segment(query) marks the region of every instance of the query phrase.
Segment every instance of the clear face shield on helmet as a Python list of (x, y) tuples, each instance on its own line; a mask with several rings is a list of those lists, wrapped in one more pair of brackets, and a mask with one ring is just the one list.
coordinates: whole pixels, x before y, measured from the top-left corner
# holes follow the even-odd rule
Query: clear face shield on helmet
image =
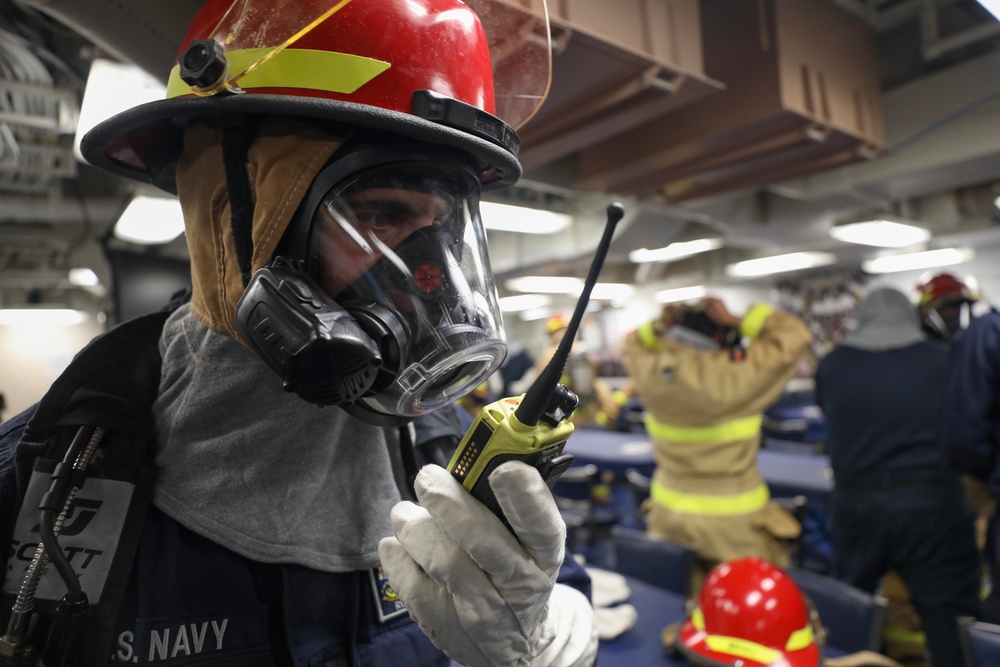
[(367, 169), (340, 182), (324, 195), (309, 225), (309, 270), (327, 294), (365, 325), (385, 331), (392, 353), (386, 356), (371, 395), (360, 400), (369, 407), (388, 414), (416, 416), (449, 403), (472, 390), (501, 365), (507, 349), (478, 206), (478, 183), (470, 172), (439, 164), (415, 163), (389, 163)]
[[(267, 78), (266, 70), (291, 66), (283, 63), (302, 41), (308, 43), (310, 33), (327, 22), (351, 21), (349, 6), (371, 4), (371, 0), (301, 0), (291, 3), (268, 0), (233, 0), (217, 19), (200, 25), (190, 37), (199, 45), (184, 52), (181, 63), (191, 80), (190, 89), (195, 95), (208, 96), (241, 90), (258, 84), (258, 80)], [(519, 6), (506, 0), (465, 0), (464, 4), (474, 11), (490, 46), (493, 89), (486, 92), (495, 108), (487, 110), (518, 130), (535, 114), (548, 94), (551, 82), (551, 38), (546, 0), (535, 0), (528, 6)], [(384, 11), (411, 12), (415, 25), (426, 19), (427, 9), (418, 2), (401, 3), (394, 7), (385, 7)], [(454, 12), (450, 20), (466, 23), (466, 18)], [(396, 62), (393, 67), (413, 67)], [(405, 49), (411, 45), (403, 43), (396, 48)], [(438, 60), (434, 67), (446, 66)], [(459, 58), (456, 66), (463, 67)]]

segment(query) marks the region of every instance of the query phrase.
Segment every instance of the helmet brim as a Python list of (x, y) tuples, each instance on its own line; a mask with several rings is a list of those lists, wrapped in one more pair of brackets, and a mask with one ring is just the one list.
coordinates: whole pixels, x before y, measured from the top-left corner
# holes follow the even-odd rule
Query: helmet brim
[(143, 104), (123, 112), (97, 125), (82, 138), (80, 148), (82, 155), (92, 165), (117, 175), (153, 185), (176, 195), (175, 169), (181, 152), (184, 128), (197, 118), (248, 115), (283, 115), (392, 132), (420, 141), (457, 148), (467, 152), (495, 171), (495, 178), (483, 180), (483, 189), (493, 189), (512, 184), (520, 178), (521, 167), (516, 155), (508, 149), (460, 130), (412, 115), (367, 105), (316, 97), (296, 97), (274, 94), (234, 94), (209, 98), (191, 97), (166, 99)]
[[(731, 667), (734, 663), (735, 656), (715, 651), (708, 647), (706, 642), (707, 634), (703, 631), (696, 629), (690, 619), (686, 619), (681, 625), (678, 635), (676, 647), (688, 660), (704, 665), (710, 665), (714, 667)], [(793, 651), (780, 651), (788, 667), (819, 667), (822, 663), (822, 651), (817, 642), (813, 642), (801, 649)], [(743, 657), (738, 657), (744, 667), (770, 667), (769, 664), (756, 661)]]

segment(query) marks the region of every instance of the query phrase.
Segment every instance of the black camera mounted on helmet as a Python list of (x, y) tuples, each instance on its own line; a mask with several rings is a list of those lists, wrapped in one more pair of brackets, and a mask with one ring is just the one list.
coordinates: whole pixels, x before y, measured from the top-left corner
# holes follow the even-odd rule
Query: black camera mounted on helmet
[(679, 308), (674, 318), (674, 326), (680, 326), (702, 335), (718, 344), (721, 348), (730, 350), (734, 357), (738, 356), (742, 350), (742, 336), (736, 328), (722, 325), (712, 320), (701, 306), (686, 306)]

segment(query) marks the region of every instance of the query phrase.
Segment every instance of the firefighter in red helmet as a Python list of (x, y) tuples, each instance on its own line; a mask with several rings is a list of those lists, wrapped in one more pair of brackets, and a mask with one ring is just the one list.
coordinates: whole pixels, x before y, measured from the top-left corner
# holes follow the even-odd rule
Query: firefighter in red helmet
[(919, 296), (918, 307), (923, 331), (931, 338), (946, 341), (952, 340), (967, 327), (971, 319), (970, 307), (979, 299), (966, 282), (949, 273), (940, 273), (921, 281), (917, 288)]
[[(187, 33), (168, 83), (167, 99), (137, 107), (105, 121), (82, 139), (82, 154), (99, 168), (176, 193), (183, 209), (192, 270), (191, 300), (115, 327), (82, 351), (38, 406), (6, 423), (0, 438), (0, 498), (20, 515), (0, 514), (0, 535), (13, 536), (2, 597), (0, 655), (50, 665), (126, 663), (403, 666), (593, 665), (597, 644), (586, 574), (564, 554), (565, 526), (538, 470), (515, 461), (499, 466), (489, 479), (509, 529), (442, 468), (417, 461), (408, 434), (408, 422), (454, 401), (499, 368), (507, 349), (478, 206), (480, 191), (512, 184), (520, 177), (517, 130), (547, 93), (550, 55), (546, 14), (491, 0), (207, 0)], [(490, 63), (493, 46), (503, 48), (503, 62)]]

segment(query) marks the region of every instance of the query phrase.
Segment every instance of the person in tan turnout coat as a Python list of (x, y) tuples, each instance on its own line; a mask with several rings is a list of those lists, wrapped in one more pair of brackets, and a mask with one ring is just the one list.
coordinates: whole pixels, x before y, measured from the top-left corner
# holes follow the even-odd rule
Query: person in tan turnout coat
[[(784, 508), (770, 502), (768, 487), (759, 474), (757, 463), (763, 409), (776, 400), (810, 348), (811, 335), (804, 323), (794, 316), (765, 304), (754, 305), (742, 319), (731, 314), (721, 300), (709, 297), (696, 306), (666, 306), (658, 320), (644, 324), (626, 339), (622, 358), (646, 410), (646, 428), (655, 446), (656, 468), (652, 482), (648, 529), (651, 534), (695, 547), (697, 559), (691, 594), (695, 596), (706, 573), (719, 562), (756, 555), (785, 568), (789, 563), (787, 540), (796, 537), (802, 528)], [(750, 341), (745, 350), (738, 344), (741, 339)]]

